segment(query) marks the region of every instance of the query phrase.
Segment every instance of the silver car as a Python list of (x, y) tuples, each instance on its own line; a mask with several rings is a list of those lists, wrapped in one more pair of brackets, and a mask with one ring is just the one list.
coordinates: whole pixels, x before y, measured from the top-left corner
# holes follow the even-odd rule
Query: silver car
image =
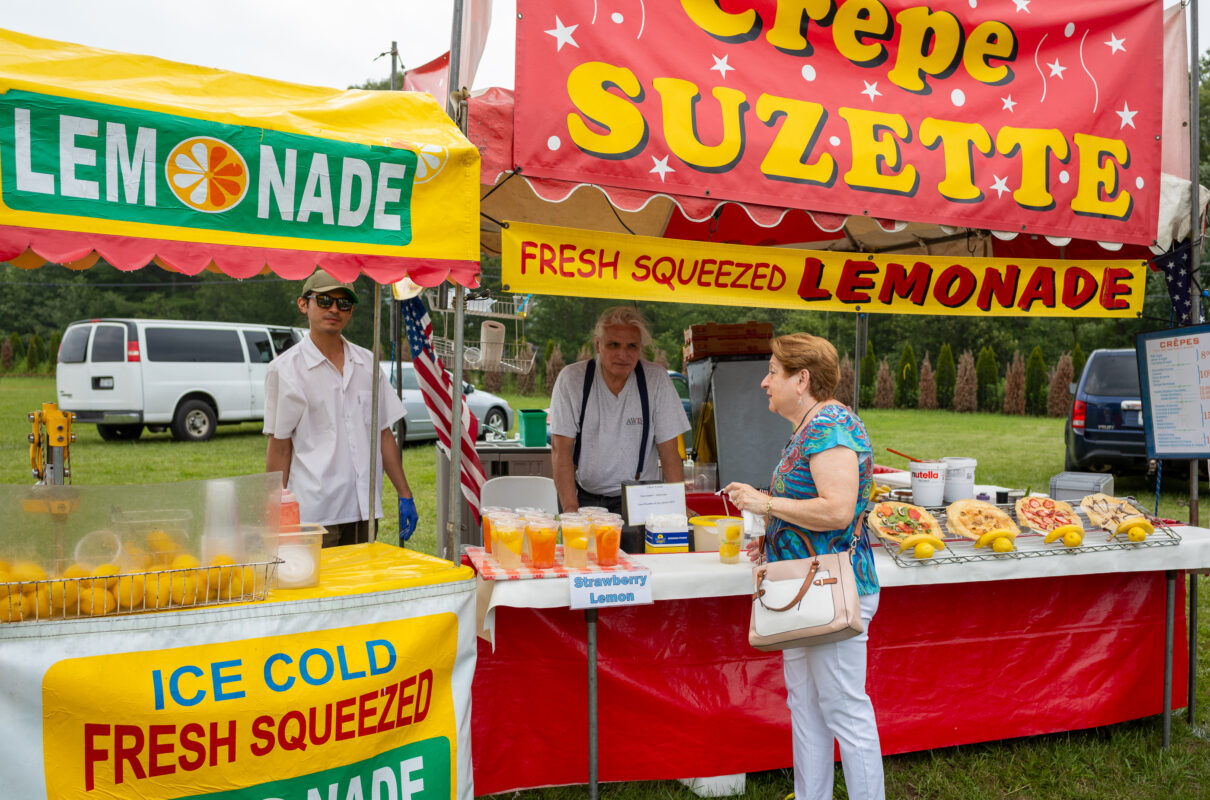
[[(472, 384), (463, 382), (463, 402), (468, 405), (480, 424), (479, 438), (484, 439), (491, 435), (501, 439), (513, 425), (514, 411), (504, 398), (476, 388)], [(424, 401), (419, 383), (412, 364), (405, 361), (402, 366), (402, 400), (405, 408), (404, 441), (433, 440), (437, 438), (433, 422)], [(394, 388), (394, 364), (390, 361), (382, 361), (382, 367), (386, 377)]]

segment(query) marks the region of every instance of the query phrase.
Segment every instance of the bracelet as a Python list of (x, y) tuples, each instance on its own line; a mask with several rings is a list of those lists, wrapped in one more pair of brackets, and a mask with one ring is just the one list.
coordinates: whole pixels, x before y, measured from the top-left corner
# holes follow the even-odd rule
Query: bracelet
[(764, 513), (765, 516), (768, 517), (772, 515), (773, 497), (770, 496), (765, 504)]

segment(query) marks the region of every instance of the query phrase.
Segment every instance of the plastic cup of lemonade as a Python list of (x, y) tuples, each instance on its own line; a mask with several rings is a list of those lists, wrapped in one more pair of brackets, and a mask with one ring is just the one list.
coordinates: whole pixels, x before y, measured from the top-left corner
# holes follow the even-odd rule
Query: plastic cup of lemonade
[(718, 532), (720, 562), (730, 564), (739, 563), (739, 557), (743, 544), (743, 522), (741, 518), (725, 517), (716, 521), (716, 528)]
[(603, 507), (585, 506), (579, 509), (577, 513), (581, 515), (589, 517), (591, 519), (596, 516), (609, 515), (614, 513)]
[(481, 517), (483, 540), (483, 544), (488, 554), (492, 553), (492, 543), (490, 519), (490, 515), (502, 513), (511, 514), (512, 512), (510, 508), (497, 506), (488, 506), (481, 509)]
[(493, 555), (504, 569), (517, 569), (521, 567), (522, 561), (522, 544), (524, 536), (524, 523), (516, 516), (497, 515), (492, 519)]
[(587, 556), (590, 542), (593, 540), (590, 519), (585, 516), (577, 514), (565, 514), (560, 516), (559, 522), (562, 530), (564, 563), (566, 567), (579, 568), (585, 568), (587, 564)]
[(532, 517), (527, 520), (526, 527), (526, 536), (529, 546), (532, 567), (539, 569), (553, 568), (556, 563), (556, 550), (558, 531), (558, 524), (552, 519), (548, 517)]
[(621, 533), (622, 519), (619, 515), (607, 516), (593, 516), (591, 523), (591, 528), (596, 547), (596, 556), (597, 564), (601, 566), (613, 566), (617, 564)]

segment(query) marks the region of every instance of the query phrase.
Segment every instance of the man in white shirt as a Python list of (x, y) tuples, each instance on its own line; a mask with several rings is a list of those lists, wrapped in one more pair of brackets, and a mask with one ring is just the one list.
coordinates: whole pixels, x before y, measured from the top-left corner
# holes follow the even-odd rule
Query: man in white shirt
[(265, 415), (263, 431), (270, 436), (266, 459), (266, 472), (281, 471), (284, 485), (293, 491), (299, 503), (301, 523), (326, 526), (325, 547), (374, 541), (377, 519), (383, 516), (379, 489), (375, 491), (375, 509), (369, 509), (369, 454), (371, 429), (379, 431), (379, 462), (374, 468), (373, 486), (381, 487), (383, 469), (399, 495), (400, 544), (414, 532), (418, 518), (391, 426), (405, 415), (403, 405), (386, 381), (379, 381), (378, 426), (370, 424), (374, 362), (372, 352), (348, 342), (341, 333), (349, 323), (357, 296), (352, 286), (336, 280), (319, 269), (305, 283), (297, 306), (308, 321), (309, 335), (270, 363), (265, 380)]
[(607, 309), (597, 321), (593, 338), (597, 359), (571, 364), (559, 373), (553, 392), (550, 411), (553, 473), (562, 510), (577, 510), (581, 505), (602, 506), (618, 512), (621, 508), (621, 482), (629, 479), (658, 480), (662, 471), (665, 482), (683, 481), (683, 467), (677, 446), (677, 437), (691, 428), (683, 406), (666, 370), (639, 357), (651, 339), (644, 320), (637, 310), (626, 305)]

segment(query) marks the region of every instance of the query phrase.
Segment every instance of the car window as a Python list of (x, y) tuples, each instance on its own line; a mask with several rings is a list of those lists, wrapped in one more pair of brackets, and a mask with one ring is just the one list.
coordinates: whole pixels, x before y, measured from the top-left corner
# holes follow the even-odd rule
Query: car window
[(678, 375), (669, 375), (680, 399), (684, 400), (690, 398), (689, 386), (686, 379)]
[(86, 325), (79, 325), (67, 329), (61, 342), (59, 354), (59, 363), (81, 363), (85, 360), (89, 335), (92, 326)]
[(245, 363), (245, 356), (236, 329), (166, 328), (147, 327), (146, 332), (148, 361), (174, 362)]
[(263, 331), (254, 331), (244, 330), (243, 335), (248, 347), (248, 351), (253, 363), (268, 363), (273, 360), (274, 355), (268, 334)]
[(402, 373), (402, 378), (403, 388), (407, 390), (419, 390), (420, 388), (417, 376), (416, 375), (414, 369), (403, 368)]
[(1136, 357), (1134, 353), (1097, 354), (1090, 363), (1083, 391), (1088, 394), (1122, 397), (1139, 397), (1140, 391)]
[(280, 354), (294, 345), (297, 341), (294, 334), (291, 330), (279, 329), (270, 329), (269, 333), (275, 353)]
[(97, 325), (92, 338), (91, 362), (126, 362), (126, 327), (121, 325)]

